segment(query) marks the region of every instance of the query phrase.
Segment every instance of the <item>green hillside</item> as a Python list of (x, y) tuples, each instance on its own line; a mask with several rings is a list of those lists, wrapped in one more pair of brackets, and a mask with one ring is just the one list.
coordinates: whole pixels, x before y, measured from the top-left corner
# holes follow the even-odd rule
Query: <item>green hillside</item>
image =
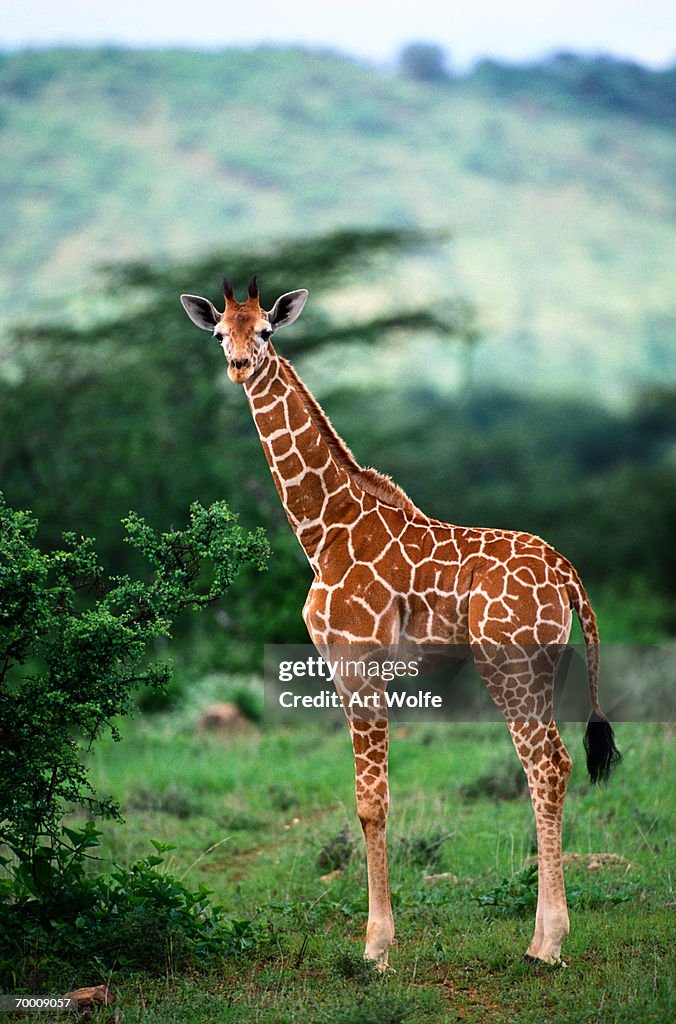
[(474, 372), (494, 383), (518, 383), (536, 390), (588, 390), (613, 401), (638, 386), (675, 375), (670, 298), (674, 242), (670, 216), (669, 172), (674, 153), (667, 126), (674, 77), (615, 62), (562, 57), (528, 68), (509, 68), (486, 62), (464, 77), (429, 83), (323, 52), (260, 48), (207, 54), (185, 51), (57, 50), (0, 56), (0, 198), (3, 259), (0, 271), (0, 298), (6, 319), (34, 319), (64, 306), (58, 299), (90, 286), (97, 264), (129, 258), (191, 257), (208, 250), (253, 246), (350, 225), (384, 225), (449, 230), (453, 239), (404, 261), (394, 277), (384, 263), (372, 280), (346, 298), (344, 314), (350, 319), (352, 302), (369, 307), (374, 289), (394, 307), (402, 288), (442, 310), (444, 301), (462, 293), (477, 305), (486, 335)]

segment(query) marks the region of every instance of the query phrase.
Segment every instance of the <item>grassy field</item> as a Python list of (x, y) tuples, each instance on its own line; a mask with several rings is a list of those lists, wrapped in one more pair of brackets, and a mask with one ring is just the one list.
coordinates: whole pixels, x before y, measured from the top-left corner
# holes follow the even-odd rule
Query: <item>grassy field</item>
[[(170, 951), (152, 976), (123, 970), (111, 977), (63, 979), (74, 984), (107, 983), (117, 994), (117, 1008), (99, 1011), (98, 1020), (161, 1022), (338, 1022), (358, 1024), (408, 1022), (664, 1022), (670, 1019), (670, 914), (669, 813), (673, 809), (669, 730), (659, 725), (620, 725), (615, 731), (625, 759), (608, 789), (591, 789), (584, 773), (581, 724), (561, 730), (575, 761), (565, 816), (564, 849), (570, 854), (567, 874), (572, 930), (565, 947), (568, 969), (529, 966), (520, 959), (531, 937), (535, 888), (526, 868), (535, 840), (530, 802), (523, 797), (520, 770), (505, 727), (491, 724), (421, 725), (394, 729), (391, 756), (390, 858), (398, 944), (390, 958), (394, 970), (380, 978), (361, 959), (366, 913), (365, 863), (354, 807), (351, 752), (346, 729), (250, 727), (227, 741), (196, 736), (191, 713), (179, 711), (131, 721), (122, 743), (100, 747), (92, 763), (95, 785), (122, 800), (128, 824), (107, 827), (102, 855), (123, 864), (153, 852), (150, 838), (174, 844), (164, 866), (189, 884), (206, 883), (233, 918), (251, 923), (251, 947), (206, 973), (174, 971)], [(596, 868), (588, 854), (615, 854)]]

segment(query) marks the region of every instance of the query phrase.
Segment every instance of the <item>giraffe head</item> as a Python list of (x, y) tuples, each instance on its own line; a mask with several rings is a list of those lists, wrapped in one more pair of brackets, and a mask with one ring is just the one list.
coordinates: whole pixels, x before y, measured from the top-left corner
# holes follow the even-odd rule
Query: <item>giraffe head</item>
[(224, 278), (225, 311), (221, 314), (208, 299), (186, 294), (180, 296), (181, 303), (192, 321), (200, 328), (211, 331), (222, 347), (228, 363), (228, 375), (231, 381), (242, 384), (252, 376), (259, 366), (267, 350), (268, 342), (275, 330), (294, 322), (300, 314), (308, 296), (307, 290), (303, 289), (287, 293), (278, 298), (271, 310), (267, 312), (260, 306), (257, 280), (255, 275), (249, 282), (247, 300), (241, 304), (235, 299), (232, 283)]

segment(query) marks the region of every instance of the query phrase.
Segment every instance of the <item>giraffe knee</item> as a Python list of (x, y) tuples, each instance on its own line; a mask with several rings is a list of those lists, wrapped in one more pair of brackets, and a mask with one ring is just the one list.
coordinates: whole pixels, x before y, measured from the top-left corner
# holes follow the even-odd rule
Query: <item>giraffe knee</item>
[(545, 747), (549, 746), (549, 759), (554, 770), (561, 778), (567, 782), (572, 772), (572, 760), (557, 731), (554, 736)]
[(557, 788), (560, 784), (566, 785), (572, 770), (572, 760), (555, 726), (552, 726), (544, 738), (531, 754), (535, 777), (545, 784)]
[(374, 797), (370, 795), (357, 798), (357, 811), (363, 830), (372, 825), (376, 825), (383, 826), (387, 819), (388, 805), (387, 799), (382, 797)]

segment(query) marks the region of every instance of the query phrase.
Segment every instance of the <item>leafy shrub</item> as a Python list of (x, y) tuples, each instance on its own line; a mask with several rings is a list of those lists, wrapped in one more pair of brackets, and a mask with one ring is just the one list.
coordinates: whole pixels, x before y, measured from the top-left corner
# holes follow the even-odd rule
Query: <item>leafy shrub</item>
[(498, 884), (488, 891), (474, 897), (481, 907), (485, 909), (490, 917), (505, 916), (520, 916), (530, 912), (534, 913), (537, 906), (538, 882), (538, 870), (537, 865), (531, 865), (511, 878), (503, 878)]
[(264, 717), (264, 710), (263, 701), (261, 695), (249, 686), (239, 686), (234, 691), (231, 697), (232, 702), (238, 707), (244, 717), (252, 722), (259, 723), (263, 721)]
[(185, 685), (179, 680), (173, 677), (164, 688), (160, 689), (149, 686), (141, 689), (137, 696), (136, 703), (139, 710), (145, 713), (157, 713), (171, 710), (180, 704), (185, 695)]
[[(184, 608), (198, 609), (215, 601), (228, 589), (244, 562), (264, 567), (268, 549), (261, 531), (245, 535), (224, 502), (205, 509), (194, 503), (187, 530), (158, 534), (133, 512), (126, 520), (127, 539), (154, 567), (149, 583), (123, 576), (105, 578), (90, 540), (66, 534), (64, 549), (45, 554), (34, 545), (37, 523), (29, 513), (11, 511), (0, 494), (0, 747), (0, 841), (10, 853), (0, 859), (5, 876), (0, 882), (0, 955), (16, 961), (26, 946), (70, 959), (95, 959), (110, 967), (125, 962), (146, 966), (242, 950), (256, 940), (251, 922), (226, 922), (222, 908), (210, 905), (208, 889), (191, 892), (177, 880), (156, 870), (163, 858), (149, 857), (127, 868), (116, 867), (110, 878), (87, 874), (86, 867), (99, 835), (91, 821), (79, 830), (62, 825), (63, 812), (83, 807), (91, 816), (121, 818), (119, 806), (112, 800), (96, 796), (82, 759), (107, 728), (119, 740), (114, 718), (133, 712), (135, 691), (144, 684), (163, 689), (170, 677), (169, 666), (144, 661), (150, 641), (168, 635), (173, 618)], [(191, 812), (183, 796), (174, 811)]]
[(29, 513), (11, 511), (0, 494), (0, 735), (0, 839), (20, 858), (37, 856), (44, 837), (60, 841), (59, 822), (64, 810), (79, 805), (95, 816), (119, 817), (119, 809), (112, 800), (98, 798), (89, 783), (82, 757), (108, 728), (118, 740), (114, 719), (134, 711), (133, 694), (143, 685), (164, 689), (171, 675), (168, 664), (144, 662), (149, 643), (168, 634), (174, 617), (185, 608), (196, 609), (210, 604), (224, 594), (245, 562), (264, 567), (268, 549), (261, 531), (245, 534), (224, 502), (205, 509), (196, 502), (191, 508), (188, 529), (158, 534), (133, 512), (125, 521), (128, 542), (153, 565), (149, 583), (125, 576), (106, 578), (90, 540), (68, 533), (64, 549), (44, 554), (34, 545), (37, 523)]
[(70, 963), (96, 964), (99, 969), (132, 968), (158, 972), (190, 964), (197, 966), (225, 956), (243, 953), (267, 940), (267, 931), (254, 920), (227, 920), (222, 906), (211, 902), (209, 889), (202, 885), (192, 892), (178, 879), (159, 870), (170, 845), (152, 842), (157, 852), (127, 867), (115, 866), (109, 878), (101, 874), (88, 876), (86, 870), (88, 851), (99, 845), (99, 833), (90, 822), (82, 828), (62, 830), (71, 845), (42, 846), (32, 860), (22, 855), (10, 881), (6, 878), (0, 891), (0, 956), (8, 965), (29, 946), (33, 954), (47, 949), (50, 955)]

